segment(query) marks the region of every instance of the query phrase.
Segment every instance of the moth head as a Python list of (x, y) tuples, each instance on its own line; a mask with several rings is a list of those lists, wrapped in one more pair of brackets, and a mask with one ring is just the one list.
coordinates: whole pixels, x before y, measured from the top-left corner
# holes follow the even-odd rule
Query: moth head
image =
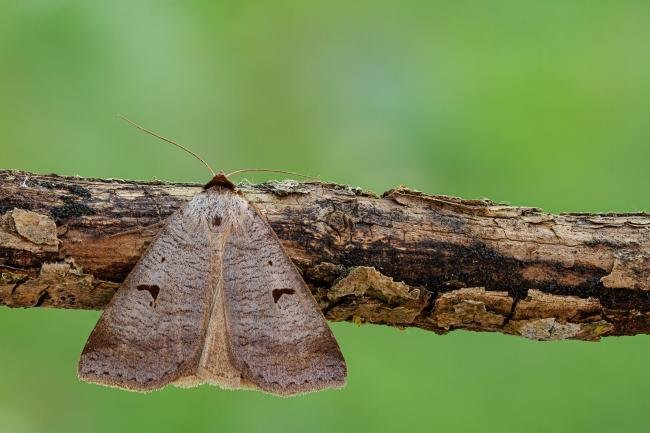
[(203, 188), (205, 191), (213, 187), (222, 187), (231, 190), (235, 191), (235, 186), (228, 178), (223, 172), (218, 172)]

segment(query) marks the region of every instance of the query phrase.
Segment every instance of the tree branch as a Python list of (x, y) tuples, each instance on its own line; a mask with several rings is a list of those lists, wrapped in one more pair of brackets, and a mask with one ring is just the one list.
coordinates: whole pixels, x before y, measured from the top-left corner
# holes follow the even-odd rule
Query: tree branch
[[(485, 200), (465, 200), (444, 196), (432, 196), (402, 188), (388, 191), (380, 197), (349, 186), (285, 181), (239, 185), (242, 192), (265, 214), (310, 287), (328, 319), (378, 323), (401, 327), (414, 326), (441, 333), (456, 328), (507, 333), (542, 340), (571, 338), (593, 340), (605, 335), (628, 335), (650, 332), (650, 214), (578, 214), (552, 215), (535, 208), (504, 206)], [(201, 189), (199, 185), (63, 177), (14, 171), (0, 171), (0, 304), (12, 307), (103, 308), (168, 216)]]

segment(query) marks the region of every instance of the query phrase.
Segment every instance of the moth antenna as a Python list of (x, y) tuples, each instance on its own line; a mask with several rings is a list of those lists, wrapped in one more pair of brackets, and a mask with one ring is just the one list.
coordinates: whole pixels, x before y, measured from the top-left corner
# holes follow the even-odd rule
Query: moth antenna
[(118, 114), (118, 117), (128, 123), (132, 126), (138, 129), (159, 139), (178, 147), (191, 155), (201, 162), (211, 172), (212, 176), (216, 175), (215, 171), (212, 169), (206, 161), (191, 150), (184, 146), (179, 143), (165, 137), (157, 133), (142, 126), (122, 115)]
[(226, 177), (230, 177), (230, 176), (246, 172), (262, 172), (279, 173), (297, 176), (309, 179), (320, 181), (320, 178), (314, 177), (315, 176), (310, 176), (295, 172), (280, 170), (270, 169), (250, 168), (242, 169), (234, 171), (230, 173), (226, 174)]

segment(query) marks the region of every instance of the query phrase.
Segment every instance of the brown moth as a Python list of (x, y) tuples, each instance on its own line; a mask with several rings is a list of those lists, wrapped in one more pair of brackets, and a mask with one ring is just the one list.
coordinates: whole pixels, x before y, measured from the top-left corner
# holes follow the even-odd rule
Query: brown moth
[(159, 389), (170, 383), (179, 386), (192, 386), (207, 382), (231, 389), (254, 389), (285, 396), (344, 386), (347, 372), (341, 352), (314, 298), (267, 221), (252, 204), (248, 202), (223, 173), (219, 173), (190, 201), (171, 216), (109, 303), (91, 334), (80, 357), (77, 375), (85, 381), (142, 392)]

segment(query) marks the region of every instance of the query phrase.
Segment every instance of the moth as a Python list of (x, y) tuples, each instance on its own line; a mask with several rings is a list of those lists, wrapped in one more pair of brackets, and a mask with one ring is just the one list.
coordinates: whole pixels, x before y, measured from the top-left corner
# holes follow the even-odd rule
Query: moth
[(77, 375), (84, 381), (141, 392), (157, 390), (169, 384), (185, 387), (208, 383), (228, 389), (253, 389), (285, 396), (344, 386), (347, 373), (346, 365), (338, 345), (317, 303), (268, 222), (223, 173), (218, 173), (201, 191), (170, 217), (113, 297), (92, 332), (80, 357)]

